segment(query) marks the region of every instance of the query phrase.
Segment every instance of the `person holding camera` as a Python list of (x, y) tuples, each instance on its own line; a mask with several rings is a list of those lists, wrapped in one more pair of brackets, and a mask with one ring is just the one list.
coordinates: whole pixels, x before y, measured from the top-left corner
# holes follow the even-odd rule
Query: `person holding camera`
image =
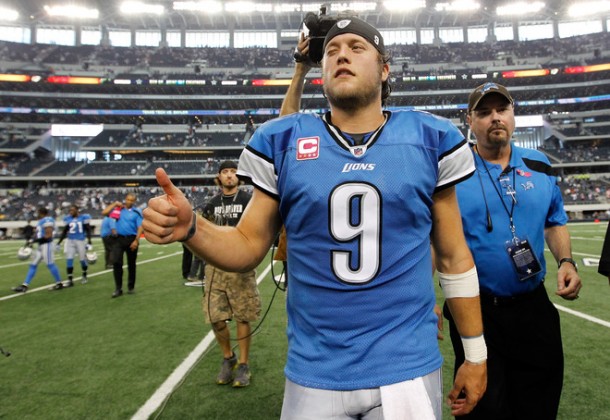
[(194, 215), (191, 205), (161, 167), (155, 174), (165, 194), (150, 200), (142, 227), (149, 242), (160, 244), (182, 241), (213, 265), (233, 272), (254, 269), (265, 257), (283, 223), (286, 229), (290, 284), (287, 290), (288, 349), (282, 418), (325, 419), (371, 418), (440, 419), (442, 415), (441, 355), (438, 347), (430, 240), (434, 246), (442, 287), (465, 345), (466, 357), (447, 396), (454, 416), (470, 412), (486, 390), (486, 348), (483, 336), (476, 268), (464, 238), (454, 186), (474, 173), (473, 157), (462, 134), (448, 120), (417, 111), (383, 111), (383, 106), (390, 93), (388, 55), (380, 31), (357, 17), (340, 18), (325, 34), (322, 45), (323, 88), (331, 110), (325, 114), (295, 113), (261, 125), (240, 156), (238, 174), (254, 183), (254, 194), (239, 223), (234, 228), (220, 227)]
[[(309, 56), (309, 38), (305, 36), (303, 32), (299, 36), (299, 41), (294, 55), (295, 59), (295, 70), (286, 94), (280, 108), (280, 116), (283, 116), (298, 112), (301, 106), (301, 99), (304, 85), (306, 80), (306, 76), (309, 72), (316, 64), (312, 62)], [(283, 280), (286, 288), (288, 282), (287, 245), (285, 227), (281, 228), (277, 243), (277, 249), (273, 257), (274, 260), (281, 261), (283, 265), (283, 270), (279, 278)]]

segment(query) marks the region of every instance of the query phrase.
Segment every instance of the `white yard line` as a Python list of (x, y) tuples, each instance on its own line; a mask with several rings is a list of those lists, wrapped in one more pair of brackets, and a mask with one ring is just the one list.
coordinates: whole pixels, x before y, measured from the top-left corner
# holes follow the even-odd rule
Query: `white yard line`
[[(156, 411), (171, 394), (177, 386), (183, 379), (202, 356), (205, 352), (215, 341), (214, 333), (211, 330), (196, 347), (170, 375), (165, 381), (145, 403), (132, 417), (132, 420), (146, 420)], [(265, 270), (257, 277), (257, 285), (267, 276), (272, 266), (270, 263)]]
[(605, 327), (610, 328), (610, 322), (606, 321), (600, 319), (583, 313), (578, 311), (573, 310), (557, 304), (553, 305), (559, 310), (570, 314), (586, 320), (600, 325)]

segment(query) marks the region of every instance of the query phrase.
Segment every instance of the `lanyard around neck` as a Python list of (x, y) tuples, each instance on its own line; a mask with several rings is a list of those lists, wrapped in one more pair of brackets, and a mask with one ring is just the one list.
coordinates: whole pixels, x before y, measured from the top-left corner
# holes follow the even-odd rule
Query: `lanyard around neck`
[[(513, 187), (509, 186), (506, 188), (512, 188), (512, 193), (509, 192), (512, 201), (510, 211), (508, 208), (500, 191), (490, 173), (490, 171), (485, 161), (478, 152), (477, 146), (475, 144), (476, 156), (478, 156), (482, 163), (493, 187), (497, 194), (504, 209), (509, 218), (509, 227), (513, 237), (513, 240), (517, 240), (516, 233), (515, 235), (516, 230), (513, 219), (514, 209), (516, 202), (516, 192)], [(477, 169), (483, 196), (486, 205), (487, 207), (487, 199), (480, 174)], [(488, 225), (487, 229), (490, 233), (493, 229), (491, 222), (491, 216), (488, 209), (487, 221)], [(516, 177), (514, 168), (508, 167), (513, 174), (513, 181), (512, 185), (515, 185)], [(504, 170), (500, 175), (507, 175)], [(476, 165), (476, 157), (475, 158), (475, 167)]]

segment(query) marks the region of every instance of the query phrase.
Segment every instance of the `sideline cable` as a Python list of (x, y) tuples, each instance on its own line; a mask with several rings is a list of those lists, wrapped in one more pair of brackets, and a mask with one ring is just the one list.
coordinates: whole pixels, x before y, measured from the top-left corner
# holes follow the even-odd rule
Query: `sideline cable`
[[(211, 350), (214, 346), (218, 346), (217, 340), (214, 340), (214, 345), (207, 348), (188, 369), (180, 380), (163, 401), (160, 407), (156, 411), (154, 417), (150, 417), (154, 420), (156, 420), (161, 416), (169, 401), (178, 389), (185, 383), (186, 379), (194, 369)], [(280, 289), (274, 279), (276, 286), (270, 302), (266, 311), (258, 324), (247, 337), (238, 337), (234, 339), (230, 341), (235, 341), (257, 335), (261, 326), (265, 319), (273, 303), (276, 294), (278, 290), (286, 290), (281, 288)], [(272, 258), (270, 273), (273, 275), (273, 269), (274, 261)], [(204, 284), (202, 284), (203, 297), (205, 297), (205, 291)], [(232, 351), (237, 348), (238, 344), (232, 345)], [(215, 331), (213, 324), (211, 324), (211, 330)], [(210, 279), (210, 286), (212, 283), (213, 279)], [(274, 247), (272, 249), (272, 256), (273, 258), (273, 251)], [(209, 297), (208, 299), (208, 306), (209, 304)], [(209, 312), (209, 305), (208, 307), (208, 314)]]
[[(275, 299), (278, 290), (286, 291), (285, 287), (283, 288), (279, 286), (280, 282), (275, 280), (274, 273), (274, 263), (273, 256), (275, 252), (275, 244), (271, 250), (271, 261), (270, 263), (271, 267), (270, 272), (272, 280), (275, 285), (275, 288), (268, 306), (260, 320), (256, 326), (248, 335), (241, 337), (230, 338), (229, 340), (235, 342), (254, 336), (258, 331), (261, 327), (267, 316)], [(207, 295), (207, 303), (208, 317), (210, 313), (210, 292)], [(210, 278), (209, 290), (213, 289), (212, 288), (214, 273), (216, 269), (212, 266), (214, 268), (211, 280)], [(215, 333), (219, 331), (214, 326), (214, 324), (210, 318), (211, 328)], [(205, 284), (202, 284), (203, 297), (205, 297)], [(281, 274), (285, 274), (283, 268)], [(235, 349), (235, 345), (231, 348)], [(207, 283), (207, 277), (206, 280)]]

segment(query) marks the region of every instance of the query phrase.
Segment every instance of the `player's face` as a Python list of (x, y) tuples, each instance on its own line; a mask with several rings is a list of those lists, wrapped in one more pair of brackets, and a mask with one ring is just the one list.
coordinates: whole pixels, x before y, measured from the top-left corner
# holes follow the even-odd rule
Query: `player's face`
[(76, 217), (78, 214), (78, 209), (75, 207), (70, 207), (69, 212), (69, 213), (72, 217)]
[(238, 186), (238, 179), (236, 173), (237, 170), (233, 168), (225, 168), (219, 173), (218, 177), (221, 187), (230, 189), (234, 188)]
[(373, 45), (360, 36), (355, 34), (347, 33), (336, 36), (327, 44), (324, 54), (323, 63), (323, 73), (324, 91), (331, 105), (340, 109), (358, 109), (371, 104), (375, 101), (381, 101), (381, 83), (386, 80), (389, 75), (389, 66), (383, 63), (380, 55)]
[(515, 123), (514, 108), (506, 98), (499, 94), (489, 94), (482, 99), (476, 109), (470, 112), (467, 119), (471, 129), (477, 140), (478, 145), (485, 147), (496, 148), (506, 146), (510, 143), (511, 138), (515, 128)]

